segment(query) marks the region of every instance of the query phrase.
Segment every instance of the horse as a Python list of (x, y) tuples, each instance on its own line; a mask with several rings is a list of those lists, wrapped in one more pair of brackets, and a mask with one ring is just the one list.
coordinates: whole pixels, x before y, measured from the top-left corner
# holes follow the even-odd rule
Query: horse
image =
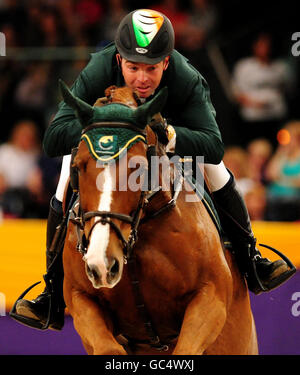
[[(87, 353), (97, 355), (142, 355), (146, 354), (187, 355), (249, 355), (258, 353), (258, 348), (255, 324), (251, 309), (246, 281), (240, 272), (232, 252), (225, 248), (219, 232), (207, 208), (190, 185), (173, 174), (169, 188), (161, 189), (166, 177), (158, 168), (158, 187), (149, 186), (150, 156), (166, 157), (164, 144), (159, 141), (158, 132), (151, 128), (151, 118), (161, 111), (166, 100), (167, 88), (160, 90), (153, 99), (143, 104), (139, 103), (136, 94), (128, 89), (114, 87), (93, 107), (73, 95), (67, 86), (60, 80), (63, 98), (75, 111), (83, 127), (82, 136), (72, 160), (71, 173), (79, 198), (71, 210), (63, 253), (64, 279), (64, 299), (76, 330)], [(133, 176), (137, 176), (134, 188), (124, 188), (124, 184), (132, 185)], [(116, 148), (115, 140), (123, 137), (123, 143)]]

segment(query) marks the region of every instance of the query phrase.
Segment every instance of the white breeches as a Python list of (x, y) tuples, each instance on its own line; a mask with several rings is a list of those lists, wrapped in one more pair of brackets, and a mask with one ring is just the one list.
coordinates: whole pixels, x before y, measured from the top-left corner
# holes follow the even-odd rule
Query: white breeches
[(59, 200), (61, 203), (63, 200), (64, 194), (68, 181), (70, 174), (70, 169), (71, 155), (65, 155), (63, 158), (60, 176), (55, 195), (57, 200)]
[(223, 160), (221, 163), (217, 165), (211, 164), (204, 164), (205, 173), (208, 180), (209, 187), (213, 193), (214, 192), (220, 190), (229, 181), (230, 177), (230, 175), (223, 162)]

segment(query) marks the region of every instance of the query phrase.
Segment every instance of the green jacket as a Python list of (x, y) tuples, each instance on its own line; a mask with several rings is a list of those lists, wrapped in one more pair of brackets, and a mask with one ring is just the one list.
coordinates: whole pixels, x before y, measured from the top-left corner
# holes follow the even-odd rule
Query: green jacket
[[(160, 87), (168, 86), (168, 99), (162, 114), (175, 129), (177, 134), (176, 143), (176, 153), (182, 157), (187, 156), (203, 156), (206, 163), (217, 164), (221, 162), (224, 152), (224, 147), (215, 117), (215, 111), (210, 100), (209, 88), (206, 82), (199, 72), (181, 54), (174, 50), (171, 56), (168, 69), (164, 72)], [(114, 44), (112, 43), (99, 52), (92, 54), (91, 60), (79, 75), (72, 87), (72, 93), (92, 105), (93, 105), (97, 98), (104, 96), (104, 90), (111, 85), (124, 86), (124, 80), (115, 58), (117, 52)], [(46, 154), (51, 157), (70, 154), (72, 148), (78, 145), (80, 139), (82, 128), (73, 111), (69, 106), (61, 102), (57, 113), (52, 122), (45, 132), (43, 144)]]

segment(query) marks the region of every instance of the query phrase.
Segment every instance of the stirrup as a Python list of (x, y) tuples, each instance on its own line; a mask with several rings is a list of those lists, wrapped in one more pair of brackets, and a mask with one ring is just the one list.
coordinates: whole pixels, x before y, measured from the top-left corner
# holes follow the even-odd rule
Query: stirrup
[[(290, 269), (272, 280), (266, 285), (261, 279), (258, 275), (256, 268), (256, 255), (251, 254), (249, 253), (250, 263), (250, 267), (249, 272), (247, 272), (245, 276), (249, 285), (251, 291), (257, 295), (263, 292), (267, 292), (272, 290), (276, 288), (289, 279), (295, 274), (296, 268), (290, 260), (284, 254), (270, 246), (263, 244), (259, 244), (259, 246), (266, 248), (274, 252), (279, 255), (282, 260), (284, 260)], [(249, 252), (251, 251), (250, 245), (249, 247)], [(254, 246), (255, 248), (255, 243)]]
[(14, 304), (9, 314), (10, 317), (22, 324), (29, 327), (34, 328), (41, 330), (46, 330), (49, 328), (50, 324), (51, 315), (52, 297), (52, 291), (49, 295), (49, 306), (48, 311), (47, 318), (45, 323), (42, 323), (41, 321), (31, 318), (19, 315), (16, 311), (16, 307), (17, 303), (27, 295), (29, 291), (35, 287), (37, 285), (41, 283), (41, 281), (38, 281), (25, 290), (18, 298)]

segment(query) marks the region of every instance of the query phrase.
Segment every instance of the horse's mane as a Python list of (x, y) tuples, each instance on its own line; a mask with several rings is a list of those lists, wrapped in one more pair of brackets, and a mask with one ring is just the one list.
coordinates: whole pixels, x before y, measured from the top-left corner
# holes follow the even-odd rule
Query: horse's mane
[(137, 108), (140, 103), (140, 99), (138, 93), (130, 88), (125, 86), (123, 87), (118, 87), (114, 85), (112, 85), (105, 90), (105, 97), (99, 98), (98, 98), (94, 104), (94, 106), (101, 106), (112, 103), (122, 103), (132, 108)]

